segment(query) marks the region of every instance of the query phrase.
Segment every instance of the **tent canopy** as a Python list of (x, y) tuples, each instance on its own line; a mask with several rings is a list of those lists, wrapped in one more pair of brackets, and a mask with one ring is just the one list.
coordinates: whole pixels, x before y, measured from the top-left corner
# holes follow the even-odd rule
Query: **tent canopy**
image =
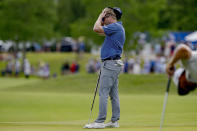
[(185, 37), (185, 40), (189, 42), (197, 42), (197, 31), (196, 31), (192, 33), (191, 33)]

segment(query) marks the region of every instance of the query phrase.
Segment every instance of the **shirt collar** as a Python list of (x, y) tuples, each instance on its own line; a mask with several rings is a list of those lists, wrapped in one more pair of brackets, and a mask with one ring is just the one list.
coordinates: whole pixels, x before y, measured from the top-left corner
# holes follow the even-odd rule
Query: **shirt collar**
[(122, 25), (122, 21), (118, 21), (116, 22)]

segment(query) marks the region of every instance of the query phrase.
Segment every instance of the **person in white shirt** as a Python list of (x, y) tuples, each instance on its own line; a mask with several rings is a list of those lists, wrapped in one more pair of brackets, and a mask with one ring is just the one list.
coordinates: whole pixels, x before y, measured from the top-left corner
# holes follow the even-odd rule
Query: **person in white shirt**
[[(171, 59), (168, 64), (167, 63), (166, 70), (167, 74), (171, 77), (173, 76), (173, 79), (175, 84), (178, 88), (178, 94), (181, 95), (185, 95), (189, 93), (190, 91), (195, 90), (195, 89), (197, 85), (197, 51), (192, 51), (188, 46), (181, 44), (176, 49)], [(183, 68), (178, 68), (180, 69), (175, 70), (175, 64), (180, 60), (183, 66)]]
[(20, 63), (19, 59), (16, 59), (15, 64), (15, 75), (17, 78), (20, 72), (21, 67), (21, 63)]
[(25, 59), (24, 64), (24, 73), (26, 78), (29, 78), (31, 71), (31, 66), (28, 60), (29, 59)]

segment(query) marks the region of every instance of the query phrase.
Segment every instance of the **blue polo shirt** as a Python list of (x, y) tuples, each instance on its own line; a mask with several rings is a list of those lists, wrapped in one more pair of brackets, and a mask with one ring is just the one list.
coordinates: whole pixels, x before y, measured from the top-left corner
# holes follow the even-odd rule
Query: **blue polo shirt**
[(121, 56), (123, 48), (123, 47), (125, 40), (125, 31), (123, 25), (122, 27), (122, 22), (115, 22), (117, 23), (108, 24), (110, 25), (103, 26), (103, 30), (104, 30), (106, 36), (103, 44), (101, 50), (101, 59), (105, 59), (111, 57), (113, 57), (117, 55)]

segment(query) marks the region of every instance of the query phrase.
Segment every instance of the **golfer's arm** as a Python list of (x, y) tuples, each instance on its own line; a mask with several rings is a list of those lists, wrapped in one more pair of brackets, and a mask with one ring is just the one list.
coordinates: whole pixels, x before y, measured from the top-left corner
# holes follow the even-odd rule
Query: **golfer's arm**
[(99, 35), (104, 36), (105, 36), (105, 33), (98, 33)]
[(192, 52), (190, 48), (185, 45), (179, 45), (181, 46), (177, 47), (177, 49), (176, 49), (174, 54), (172, 58), (169, 63), (170, 65), (174, 65), (175, 64), (180, 60), (185, 60), (190, 58), (192, 54)]
[(102, 19), (101, 15), (100, 15), (94, 25), (93, 31), (101, 35), (105, 35), (102, 25)]

